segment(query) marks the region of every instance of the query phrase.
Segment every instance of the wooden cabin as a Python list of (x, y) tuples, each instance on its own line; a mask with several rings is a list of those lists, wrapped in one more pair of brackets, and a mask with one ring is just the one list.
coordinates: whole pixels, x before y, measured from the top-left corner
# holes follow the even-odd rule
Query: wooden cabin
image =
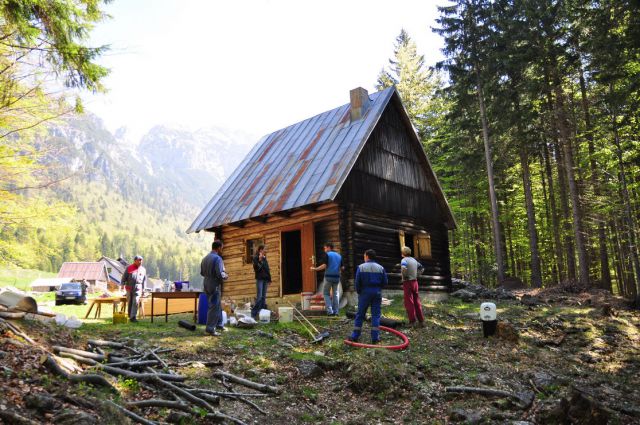
[(224, 242), (223, 256), (229, 277), (224, 290), (225, 296), (240, 298), (255, 297), (255, 284), (251, 258), (259, 244), (265, 243), (273, 280), (268, 293), (269, 298), (316, 290), (323, 275), (309, 270), (324, 255), (323, 244), (330, 240), (342, 255), (346, 267), (342, 281), (346, 291), (352, 286), (356, 266), (361, 263), (365, 249), (376, 249), (379, 261), (389, 273), (391, 287), (400, 288), (400, 247), (409, 245), (426, 269), (420, 279), (421, 288), (447, 288), (451, 281), (448, 241), (448, 230), (454, 229), (455, 223), (452, 213), (396, 89), (392, 87), (370, 95), (362, 88), (351, 90), (349, 103), (270, 134), (261, 139), (197, 217), (187, 232), (211, 231)]
[(65, 278), (69, 281), (86, 281), (88, 284), (88, 291), (91, 292), (102, 291), (106, 290), (109, 280), (107, 269), (102, 262), (67, 262), (63, 263), (57, 276), (59, 278)]

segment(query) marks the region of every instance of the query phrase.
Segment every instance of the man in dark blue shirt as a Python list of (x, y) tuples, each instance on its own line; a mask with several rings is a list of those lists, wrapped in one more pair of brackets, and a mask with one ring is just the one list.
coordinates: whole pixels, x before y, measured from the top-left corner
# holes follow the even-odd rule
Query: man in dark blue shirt
[(325, 270), (324, 278), (322, 285), (326, 308), (328, 316), (338, 316), (339, 310), (338, 288), (340, 284), (340, 272), (342, 268), (342, 259), (341, 255), (333, 250), (335, 246), (330, 242), (324, 243), (324, 250), (326, 254), (326, 262), (317, 267), (311, 267), (311, 271), (320, 271)]
[(208, 299), (208, 308), (206, 328), (206, 332), (213, 336), (219, 336), (220, 334), (217, 330), (224, 330), (222, 322), (221, 295), (223, 281), (228, 278), (224, 268), (224, 264), (221, 256), (223, 245), (221, 241), (217, 240), (212, 243), (212, 251), (204, 257), (201, 263), (201, 274), (204, 278), (203, 284), (205, 293)]
[(357, 341), (360, 337), (363, 323), (365, 319), (368, 308), (371, 307), (371, 343), (376, 344), (380, 341), (379, 333), (379, 329), (381, 313), (382, 288), (388, 283), (387, 275), (383, 267), (375, 261), (376, 257), (376, 252), (371, 249), (364, 252), (365, 263), (359, 265), (356, 271), (355, 284), (355, 288), (358, 295), (358, 309), (355, 320), (354, 329), (348, 340)]

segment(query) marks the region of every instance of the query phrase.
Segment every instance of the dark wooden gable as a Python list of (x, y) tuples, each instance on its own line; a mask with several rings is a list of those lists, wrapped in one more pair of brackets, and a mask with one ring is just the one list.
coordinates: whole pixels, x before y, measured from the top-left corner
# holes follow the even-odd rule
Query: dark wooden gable
[(349, 175), (338, 197), (342, 202), (351, 203), (371, 208), (385, 213), (414, 217), (423, 222), (437, 225), (446, 221), (435, 194), (439, 189), (434, 181), (421, 146), (415, 136), (396, 95), (387, 106)]

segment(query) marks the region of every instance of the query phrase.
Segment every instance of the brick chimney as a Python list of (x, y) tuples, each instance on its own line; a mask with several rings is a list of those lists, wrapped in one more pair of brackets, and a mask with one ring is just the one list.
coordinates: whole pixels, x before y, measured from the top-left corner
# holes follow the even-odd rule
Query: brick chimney
[(357, 120), (361, 118), (366, 112), (369, 107), (371, 102), (369, 98), (367, 90), (361, 87), (350, 90), (350, 113), (352, 122)]

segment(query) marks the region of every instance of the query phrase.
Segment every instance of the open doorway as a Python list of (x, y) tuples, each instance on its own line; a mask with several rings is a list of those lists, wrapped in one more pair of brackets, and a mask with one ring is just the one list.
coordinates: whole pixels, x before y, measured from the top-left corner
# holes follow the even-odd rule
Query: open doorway
[(282, 291), (283, 295), (302, 293), (302, 263), (301, 240), (301, 230), (281, 232), (282, 256)]

